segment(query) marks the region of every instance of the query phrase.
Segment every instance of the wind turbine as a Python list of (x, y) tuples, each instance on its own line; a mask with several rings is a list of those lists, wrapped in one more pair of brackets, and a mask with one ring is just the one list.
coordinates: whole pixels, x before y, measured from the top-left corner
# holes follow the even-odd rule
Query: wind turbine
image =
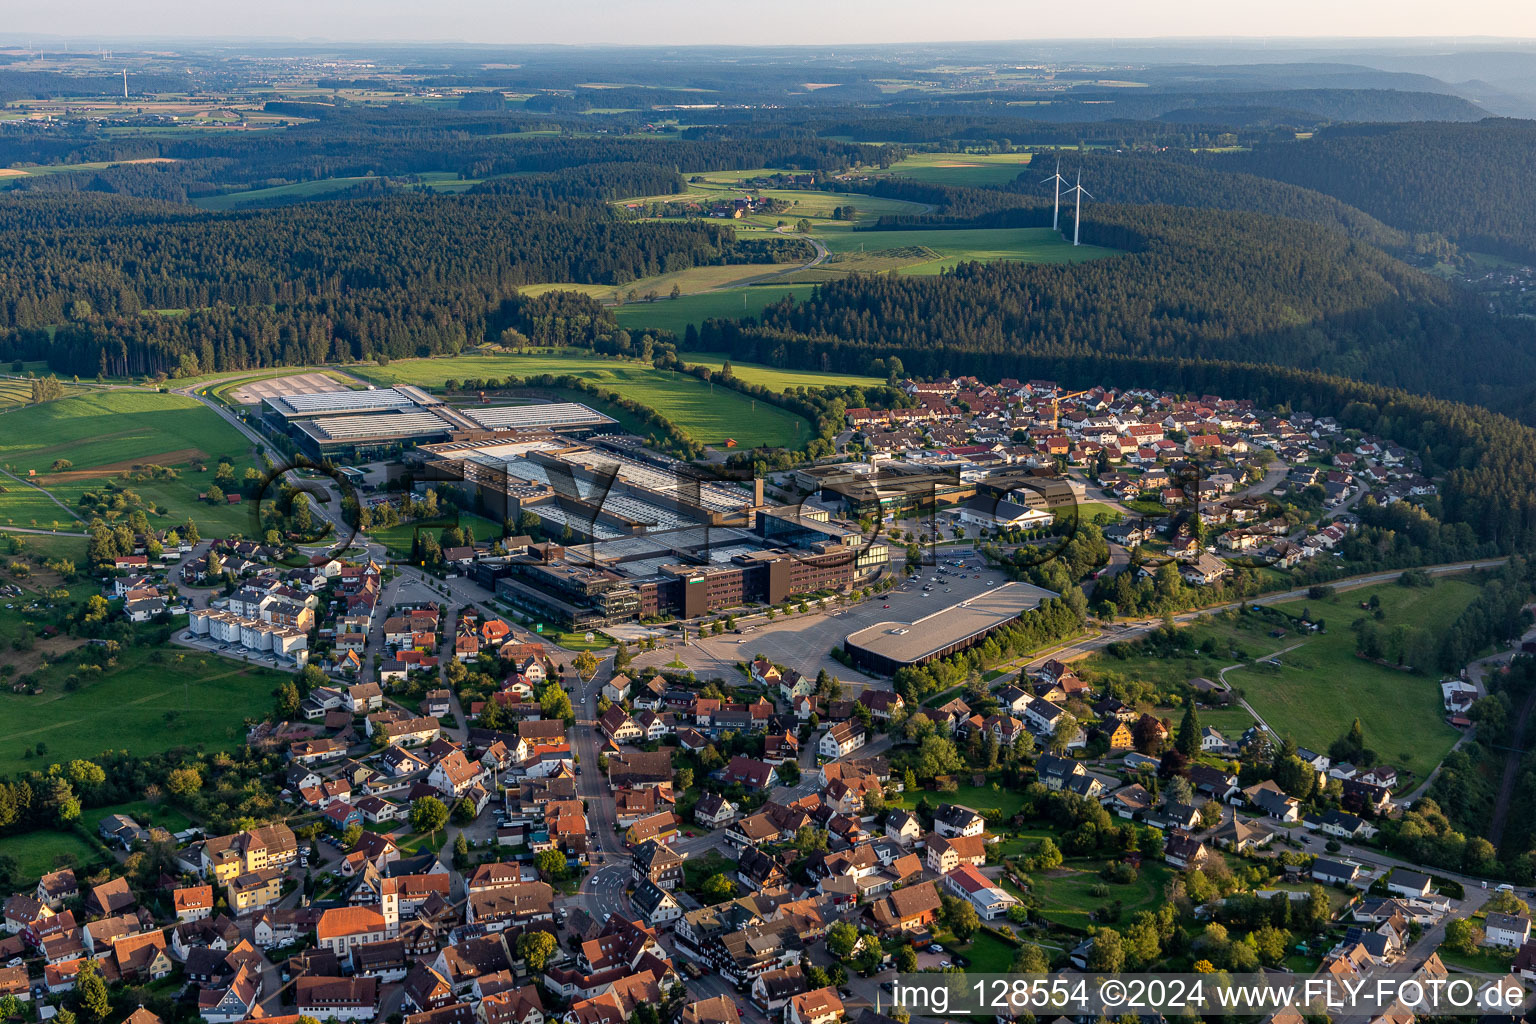
[(1079, 246), (1079, 232), (1081, 220), (1081, 198), (1086, 195), (1090, 198), (1094, 198), (1088, 191), (1081, 186), (1081, 173), (1079, 169), (1076, 182), (1068, 191), (1068, 195), (1075, 195), (1074, 222), (1074, 231), (1073, 246)]
[(1055, 183), (1055, 201), (1053, 211), (1053, 230), (1059, 230), (1059, 210), (1061, 194), (1061, 187), (1066, 181), (1060, 174), (1060, 165), (1058, 157), (1055, 173), (1047, 179), (1043, 179), (1042, 183)]

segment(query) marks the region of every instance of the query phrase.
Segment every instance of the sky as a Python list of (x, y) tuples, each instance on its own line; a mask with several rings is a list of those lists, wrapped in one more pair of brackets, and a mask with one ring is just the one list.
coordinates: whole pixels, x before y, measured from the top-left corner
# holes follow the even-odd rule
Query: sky
[(79, 32), (82, 44), (112, 38), (253, 37), (349, 41), (466, 42), (504, 44), (829, 44), (997, 40), (1190, 37), (1536, 37), (1536, 4), (1525, 0), (1187, 0), (778, 0), (766, 3), (737, 0), (309, 0), (208, 0), (194, 4), (179, 0), (63, 0), (42, 4), (4, 3), (3, 36), (20, 41), (29, 33), (65, 40)]

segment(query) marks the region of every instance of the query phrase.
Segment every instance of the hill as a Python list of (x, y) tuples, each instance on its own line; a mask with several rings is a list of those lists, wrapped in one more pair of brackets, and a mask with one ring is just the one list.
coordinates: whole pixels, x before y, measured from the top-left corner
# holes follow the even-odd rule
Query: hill
[[(1521, 376), (1536, 368), (1536, 327), (1521, 321), (1495, 320), (1467, 296), (1336, 230), (1267, 215), (1165, 206), (1102, 206), (1085, 215), (1084, 241), (1129, 251), (1130, 255), (1069, 266), (964, 264), (942, 277), (857, 276), (823, 285), (800, 305), (787, 300), (766, 307), (760, 326), (705, 325), (699, 347), (729, 351), (733, 358), (783, 365), (816, 365), (807, 353), (829, 347), (832, 369), (864, 369), (872, 357), (898, 355), (908, 371), (928, 377), (963, 370), (987, 377), (1017, 376), (1020, 357), (1056, 357), (1089, 353), (1248, 361), (1311, 368), (1395, 387), (1506, 408), (1524, 409), (1532, 390)], [(1020, 219), (1050, 212), (1015, 210)], [(785, 360), (783, 352), (807, 354)]]
[(1341, 126), (1325, 129), (1310, 139), (1258, 145), (1250, 152), (1202, 155), (1194, 158), (1204, 166), (1249, 173), (1292, 183), (1331, 195), (1401, 230), (1439, 233), (1465, 247), (1524, 260), (1536, 259), (1536, 164), (1529, 157), (1536, 148), (1536, 122), (1507, 119), (1487, 119), (1471, 124), (1390, 124)]

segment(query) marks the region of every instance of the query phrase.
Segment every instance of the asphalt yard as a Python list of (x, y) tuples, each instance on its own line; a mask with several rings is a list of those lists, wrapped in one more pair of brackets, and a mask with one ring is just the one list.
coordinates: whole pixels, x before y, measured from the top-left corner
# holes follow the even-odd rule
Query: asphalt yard
[[(831, 648), (842, 645), (848, 634), (883, 621), (913, 622), (1008, 582), (1003, 573), (985, 567), (978, 557), (948, 552), (940, 565), (923, 567), (922, 573), (893, 591), (869, 599), (860, 604), (769, 621), (754, 615), (744, 627), (751, 631), (692, 639), (684, 646), (635, 655), (636, 665), (663, 667), (678, 658), (701, 678), (719, 677), (728, 680), (741, 677), (736, 664), (748, 662), (760, 654), (781, 665), (812, 675), (823, 668), (840, 679), (851, 695), (868, 686), (889, 690), (891, 681), (863, 674), (830, 658)], [(964, 570), (951, 564), (956, 560), (965, 562)]]

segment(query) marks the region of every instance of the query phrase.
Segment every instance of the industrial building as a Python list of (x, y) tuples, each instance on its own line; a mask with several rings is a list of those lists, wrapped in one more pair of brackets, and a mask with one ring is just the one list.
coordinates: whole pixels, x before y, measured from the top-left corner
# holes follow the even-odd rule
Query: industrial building
[(519, 432), (536, 431), (582, 435), (616, 427), (616, 421), (584, 405), (569, 402), (497, 406), (485, 405), (460, 409), (451, 407), (417, 387), (401, 386), (386, 389), (338, 390), (277, 395), (262, 399), (261, 418), (270, 429), (290, 436), (309, 454), (317, 458), (378, 456), (428, 443), (489, 438)]
[(982, 642), (995, 631), (1058, 595), (1027, 583), (1011, 582), (912, 622), (880, 622), (850, 634), (845, 639), (844, 649), (858, 668), (891, 676), (900, 668), (923, 664), (969, 648)]
[(493, 585), (499, 597), (540, 621), (565, 629), (594, 629), (613, 624), (655, 618), (690, 618), (754, 603), (778, 603), (811, 593), (843, 590), (876, 577), (889, 562), (889, 547), (882, 541), (867, 542), (855, 528), (824, 521), (816, 531), (802, 528), (798, 508), (757, 509), (753, 528), (694, 526), (567, 547), (551, 546), (528, 555), (475, 567), (475, 577), (483, 585)]

